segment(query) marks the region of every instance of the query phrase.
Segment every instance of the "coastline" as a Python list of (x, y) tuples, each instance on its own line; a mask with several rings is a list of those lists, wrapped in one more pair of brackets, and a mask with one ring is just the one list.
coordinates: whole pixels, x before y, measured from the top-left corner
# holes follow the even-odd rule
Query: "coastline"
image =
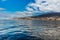
[(60, 17), (43, 17), (33, 18), (29, 17), (27, 18), (12, 18), (15, 20), (42, 20), (53, 21), (57, 20), (58, 22), (60, 19)]

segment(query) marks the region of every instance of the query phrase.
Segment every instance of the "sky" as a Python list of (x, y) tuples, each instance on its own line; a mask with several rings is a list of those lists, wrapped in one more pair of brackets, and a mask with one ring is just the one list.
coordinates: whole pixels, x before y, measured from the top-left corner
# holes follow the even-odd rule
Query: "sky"
[[(8, 18), (7, 17), (9, 18), (10, 16), (12, 18), (13, 17), (24, 17), (31, 16), (35, 16), (43, 14), (50, 12), (60, 12), (60, 0), (0, 0), (0, 17)], [(7, 16), (8, 14), (9, 16)]]
[(6, 11), (11, 11), (9, 12), (17, 11), (21, 11), (25, 10), (26, 5), (31, 2), (35, 2), (32, 0), (0, 0), (0, 8), (6, 9)]

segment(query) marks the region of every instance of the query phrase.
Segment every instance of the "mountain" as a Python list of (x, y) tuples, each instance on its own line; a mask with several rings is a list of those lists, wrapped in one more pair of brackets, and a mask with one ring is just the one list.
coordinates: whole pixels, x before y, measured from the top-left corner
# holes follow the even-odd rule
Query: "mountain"
[(31, 16), (35, 18), (40, 17), (51, 17), (56, 16), (60, 17), (60, 13), (54, 12), (50, 13), (47, 13), (35, 16)]

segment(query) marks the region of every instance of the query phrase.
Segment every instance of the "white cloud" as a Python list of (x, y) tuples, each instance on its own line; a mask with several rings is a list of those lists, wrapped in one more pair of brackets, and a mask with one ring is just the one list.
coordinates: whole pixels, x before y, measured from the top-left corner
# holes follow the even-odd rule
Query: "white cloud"
[(46, 8), (46, 9), (56, 12), (60, 12), (60, 0), (46, 0), (46, 1), (48, 5)]
[(0, 19), (7, 19), (18, 18), (24, 17), (33, 16), (33, 13), (28, 11), (22, 11), (24, 12), (19, 11), (13, 12), (12, 13), (5, 11), (0, 11)]
[(0, 8), (0, 11), (7, 10), (4, 8)]
[(35, 0), (36, 3), (39, 4), (43, 1), (41, 0)]
[(5, 11), (0, 11), (0, 19), (7, 19), (12, 18), (11, 14), (9, 12)]
[[(56, 12), (60, 12), (60, 0), (35, 0), (35, 3), (32, 3), (28, 4), (27, 8), (28, 7), (30, 6), (32, 7), (37, 10), (36, 11), (40, 10), (41, 11), (47, 12), (51, 11)], [(30, 9), (33, 9), (31, 8), (28, 9), (31, 11)], [(38, 10), (38, 8), (39, 8), (39, 9)], [(34, 10), (34, 11), (35, 11), (35, 10)]]
[(14, 17), (24, 17), (26, 14), (23, 12), (18, 11), (14, 12)]
[(23, 12), (18, 11), (14, 12), (14, 14), (12, 16), (17, 18), (24, 17), (32, 16), (32, 12), (25, 11)]
[(27, 7), (27, 9), (26, 7), (27, 11), (32, 11), (30, 12), (35, 11), (31, 8)]

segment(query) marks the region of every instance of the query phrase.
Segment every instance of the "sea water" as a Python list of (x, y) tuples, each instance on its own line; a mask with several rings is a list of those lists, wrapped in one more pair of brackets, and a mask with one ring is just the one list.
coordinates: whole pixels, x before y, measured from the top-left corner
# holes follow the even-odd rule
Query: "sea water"
[(55, 22), (53, 21), (49, 21), (35, 20), (0, 20), (0, 40), (43, 40), (42, 36), (40, 36), (44, 33), (42, 33), (44, 29), (49, 28), (53, 28), (57, 25), (59, 25), (60, 21), (59, 23), (58, 20), (56, 24), (56, 20)]

